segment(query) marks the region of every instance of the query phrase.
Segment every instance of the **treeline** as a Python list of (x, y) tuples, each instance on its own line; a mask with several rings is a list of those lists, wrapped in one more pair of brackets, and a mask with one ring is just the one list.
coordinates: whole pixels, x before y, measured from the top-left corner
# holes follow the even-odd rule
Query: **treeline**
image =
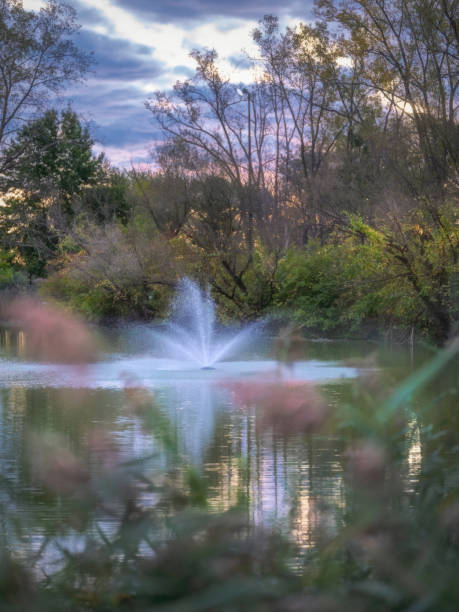
[(351, 0), (343, 4), (330, 0), (317, 1), (315, 22), (281, 30), (276, 18), (267, 15), (253, 33), (258, 55), (245, 58), (256, 74), (251, 85), (242, 85), (225, 73), (214, 50), (195, 51), (196, 75), (167, 92), (159, 92), (145, 104), (164, 134), (151, 170), (116, 171), (101, 158), (93, 157), (91, 136), (71, 108), (59, 114), (51, 110), (17, 128), (3, 143), (2, 190), (4, 203), (0, 210), (2, 283), (41, 278), (40, 290), (70, 303), (91, 316), (160, 316), (177, 279), (185, 274), (209, 283), (225, 314), (246, 318), (271, 311), (287, 311), (310, 330), (323, 334), (373, 333), (375, 329), (397, 330), (400, 338), (419, 331), (440, 344), (454, 333), (458, 312), (458, 261), (459, 229), (457, 219), (459, 132), (457, 121), (458, 56), (457, 4), (455, 0)]

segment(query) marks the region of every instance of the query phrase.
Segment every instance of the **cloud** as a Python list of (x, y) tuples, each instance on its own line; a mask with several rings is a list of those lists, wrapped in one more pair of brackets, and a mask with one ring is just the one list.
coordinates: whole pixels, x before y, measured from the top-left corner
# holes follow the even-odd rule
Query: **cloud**
[(149, 151), (159, 136), (151, 124), (150, 115), (144, 106), (145, 99), (157, 88), (157, 80), (164, 75), (164, 67), (155, 57), (154, 48), (121, 38), (116, 38), (83, 28), (79, 37), (78, 44), (84, 51), (93, 51), (96, 61), (95, 72), (83, 85), (77, 86), (67, 92), (66, 99), (90, 124), (92, 136), (96, 142), (95, 152), (103, 151), (114, 165), (128, 166), (132, 163), (144, 163), (150, 159)]
[(120, 168), (129, 168), (133, 165), (150, 165), (152, 160), (150, 150), (156, 142), (152, 140), (150, 141), (143, 141), (136, 144), (123, 144), (123, 146), (101, 146), (97, 144), (94, 147), (94, 153), (97, 155), (102, 152), (110, 161), (114, 165)]
[(109, 17), (101, 10), (93, 4), (89, 5), (83, 0), (72, 0), (71, 6), (76, 10), (77, 16), (77, 22), (83, 26), (88, 26), (93, 27), (100, 25), (109, 26), (110, 22)]
[[(131, 162), (147, 162), (152, 145), (163, 138), (152, 123), (150, 113), (144, 108), (144, 102), (156, 90), (169, 90), (176, 81), (192, 77), (196, 65), (189, 55), (193, 48), (215, 48), (219, 56), (219, 66), (227, 76), (237, 82), (250, 83), (253, 79), (253, 71), (241, 49), (245, 48), (251, 57), (257, 55), (250, 33), (264, 14), (279, 14), (282, 25), (310, 17), (311, 0), (288, 0), (280, 5), (276, 0), (122, 0), (67, 0), (77, 10), (77, 21), (82, 27), (74, 42), (85, 51), (94, 53), (96, 64), (86, 83), (68, 90), (64, 98), (54, 102), (66, 104), (70, 101), (74, 109), (90, 122), (98, 150), (103, 149), (114, 164), (129, 166)], [(24, 8), (36, 10), (44, 4), (44, 0), (23, 0)]]
[(131, 84), (126, 84), (123, 88), (112, 83), (95, 79), (83, 87), (77, 88), (69, 94), (67, 99), (71, 100), (72, 106), (80, 112), (86, 121), (90, 122), (93, 136), (102, 144), (109, 146), (115, 145), (120, 146), (124, 143), (134, 143), (140, 140), (151, 138), (155, 136), (149, 113), (144, 106), (146, 96), (143, 90)]
[[(88, 2), (84, 0), (74, 0), (66, 3), (76, 11), (77, 15), (77, 22), (83, 26), (89, 25), (91, 27), (103, 24), (108, 26), (110, 22), (109, 19), (100, 8), (96, 7), (93, 2)], [(45, 0), (24, 0), (22, 2), (24, 9), (29, 10), (37, 11), (46, 5)]]
[(151, 2), (151, 0), (114, 0), (114, 4), (122, 8), (164, 23), (175, 23), (190, 20), (206, 21), (217, 16), (224, 16), (255, 20), (261, 19), (265, 14), (280, 14), (287, 13), (300, 17), (307, 18), (310, 13), (308, 6), (312, 6), (312, 1), (308, 3), (300, 0), (291, 0), (280, 5), (278, 0), (223, 0), (172, 0)]
[(95, 71), (99, 79), (131, 80), (146, 79), (153, 79), (159, 76), (163, 71), (160, 63), (154, 56), (154, 49), (145, 45), (137, 44), (121, 38), (115, 38), (86, 29), (81, 32), (78, 38), (78, 46), (86, 51), (93, 51), (96, 62)]
[(227, 61), (233, 66), (237, 69), (244, 70), (250, 70), (252, 66), (252, 60), (242, 53), (236, 53), (227, 57)]
[(174, 67), (172, 71), (174, 75), (178, 75), (182, 77), (184, 76), (187, 78), (191, 77), (194, 75), (194, 71), (189, 67), (187, 66), (179, 65)]

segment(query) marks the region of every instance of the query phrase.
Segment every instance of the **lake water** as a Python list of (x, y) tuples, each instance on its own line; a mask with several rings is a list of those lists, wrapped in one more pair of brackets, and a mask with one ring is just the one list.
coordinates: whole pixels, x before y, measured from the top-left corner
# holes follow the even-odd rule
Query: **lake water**
[[(160, 413), (171, 423), (183, 463), (195, 466), (206, 478), (210, 506), (216, 510), (225, 510), (235, 504), (241, 493), (247, 496), (249, 519), (254, 524), (275, 525), (289, 533), (303, 549), (314, 544), (318, 511), (327, 513), (328, 529), (333, 530), (339, 526), (346, 508), (346, 484), (344, 472), (346, 441), (331, 425), (317, 433), (284, 433), (260, 425), (258, 412), (238, 404), (232, 391), (234, 381), (261, 381), (281, 376), (298, 381), (311, 381), (319, 385), (330, 410), (339, 410), (357, 376), (373, 376), (381, 370), (399, 379), (414, 370), (417, 357), (402, 348), (390, 348), (368, 343), (310, 341), (305, 344), (304, 356), (282, 373), (270, 356), (270, 340), (266, 338), (236, 360), (217, 365), (216, 370), (198, 370), (187, 364), (171, 362), (156, 354), (149, 335), (149, 328), (145, 326), (105, 331), (105, 353), (97, 363), (79, 367), (31, 362), (25, 359), (27, 338), (21, 330), (5, 329), (0, 332), (0, 459), (2, 476), (15, 492), (14, 513), (27, 524), (33, 514), (34, 525), (50, 525), (63, 518), (69, 509), (60, 499), (49, 495), (41, 482), (34, 477), (34, 457), (29, 450), (35, 434), (44, 434), (80, 458), (92, 475), (104, 463), (138, 458), (158, 452), (156, 462), (167, 462), (154, 435), (142, 425), (142, 417), (132, 407), (132, 396), (143, 392), (142, 403), (154, 402)], [(403, 476), (408, 491), (416, 486), (422, 464), (419, 425), (413, 413)], [(3, 512), (14, 502), (2, 494)]]

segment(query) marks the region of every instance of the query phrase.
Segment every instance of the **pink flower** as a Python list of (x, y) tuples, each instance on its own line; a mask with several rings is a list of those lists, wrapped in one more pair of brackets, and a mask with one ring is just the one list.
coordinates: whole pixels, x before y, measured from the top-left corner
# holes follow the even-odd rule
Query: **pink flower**
[(384, 481), (387, 463), (387, 458), (385, 450), (375, 442), (361, 441), (347, 450), (346, 455), (348, 460), (348, 464), (351, 474), (362, 484), (379, 484)]
[(55, 363), (80, 364), (86, 363), (94, 360), (96, 355), (96, 345), (92, 335), (83, 322), (56, 306), (41, 303), (31, 298), (18, 298), (2, 309), (2, 315), (19, 326), (25, 333), (25, 349), (27, 357)]
[(50, 491), (55, 493), (74, 496), (85, 491), (89, 481), (89, 474), (87, 470), (65, 444), (63, 440), (55, 434), (49, 434), (42, 435), (32, 435), (30, 441), (29, 450), (32, 470), (36, 478)]
[(323, 399), (314, 385), (300, 381), (257, 381), (237, 381), (224, 384), (232, 393), (237, 405), (247, 407), (253, 406), (258, 408), (261, 425), (268, 427), (274, 427), (286, 433), (292, 433), (318, 430), (323, 424), (328, 413), (328, 408)]

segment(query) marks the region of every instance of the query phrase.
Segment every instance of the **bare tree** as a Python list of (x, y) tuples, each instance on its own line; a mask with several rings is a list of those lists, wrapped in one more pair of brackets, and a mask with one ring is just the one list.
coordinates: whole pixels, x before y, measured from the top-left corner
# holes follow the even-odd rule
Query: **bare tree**
[[(283, 194), (290, 192), (301, 209), (303, 221), (303, 243), (307, 240), (310, 230), (316, 235), (320, 230), (322, 222), (320, 206), (320, 174), (327, 160), (334, 151), (340, 138), (351, 129), (352, 123), (358, 118), (356, 105), (352, 106), (353, 100), (343, 86), (342, 71), (338, 63), (340, 51), (332, 42), (325, 25), (321, 22), (313, 26), (300, 24), (281, 33), (277, 18), (267, 15), (253, 34), (259, 49), (266, 80), (270, 86), (272, 106), (276, 135), (276, 167), (284, 170), (284, 185), (289, 187)], [(276, 176), (276, 191), (280, 187)]]
[(339, 6), (332, 0), (320, 0), (318, 4), (324, 17), (341, 25), (346, 43), (347, 53), (358, 60), (365, 58), (365, 70), (362, 77), (373, 91), (378, 93), (394, 111), (404, 109), (404, 119), (411, 121), (415, 130), (425, 166), (424, 188), (429, 184), (441, 190), (448, 177), (449, 171), (458, 161), (458, 130), (457, 126), (459, 59), (457, 28), (458, 1), (453, 0), (351, 0)]
[(50, 94), (55, 95), (71, 82), (81, 79), (88, 69), (92, 60), (91, 56), (79, 50), (70, 38), (80, 29), (75, 20), (75, 12), (70, 6), (51, 0), (38, 12), (26, 11), (18, 0), (0, 0), (0, 174), (14, 167), (17, 158), (23, 155), (24, 151), (15, 150), (5, 155), (5, 150), (11, 139), (26, 122), (43, 112)]
[[(264, 154), (268, 132), (268, 110), (265, 99), (257, 92), (244, 88), (244, 92), (228, 78), (223, 76), (218, 68), (217, 55), (214, 50), (201, 51), (193, 51), (192, 56), (196, 62), (196, 73), (194, 77), (184, 82), (177, 82), (171, 95), (157, 91), (154, 98), (146, 102), (147, 109), (151, 111), (162, 130), (172, 139), (177, 139), (191, 147), (230, 180), (241, 185), (248, 181), (250, 172), (256, 186), (261, 186), (264, 180)], [(252, 115), (249, 122), (247, 108)]]

